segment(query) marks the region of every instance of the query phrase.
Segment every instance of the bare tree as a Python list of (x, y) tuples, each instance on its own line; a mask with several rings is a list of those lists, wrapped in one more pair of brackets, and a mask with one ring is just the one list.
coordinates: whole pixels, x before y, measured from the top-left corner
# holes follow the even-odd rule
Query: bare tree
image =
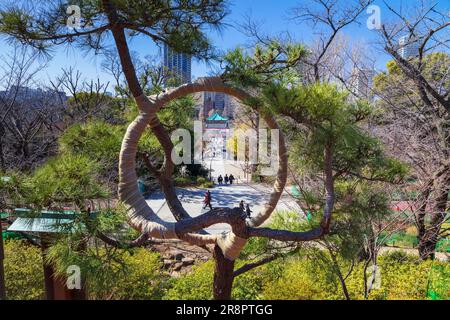
[(64, 118), (64, 125), (68, 126), (74, 123), (84, 122), (90, 119), (98, 118), (106, 121), (115, 122), (112, 118), (113, 100), (107, 91), (110, 82), (104, 84), (100, 82), (100, 79), (93, 80), (89, 80), (84, 79), (82, 73), (78, 70), (76, 70), (72, 67), (61, 69), (61, 75), (50, 81), (52, 90), (56, 92), (66, 92), (69, 96), (68, 101), (60, 101), (65, 107), (61, 110)]
[(38, 55), (20, 46), (15, 46), (11, 54), (4, 57), (4, 75), (2, 80), (3, 90), (0, 94), (0, 165), (2, 169), (13, 168), (28, 169), (38, 164), (45, 158), (55, 152), (55, 144), (58, 131), (56, 124), (61, 121), (60, 117), (62, 105), (59, 100), (60, 93), (44, 89), (36, 81), (35, 75), (46, 66), (39, 59)]
[[(138, 54), (132, 52), (132, 60), (135, 66), (140, 84), (147, 94), (151, 94), (156, 92), (162, 90), (165, 85), (172, 80), (175, 75), (173, 71), (167, 69), (160, 61), (160, 56), (145, 56), (143, 60), (139, 58)], [(113, 76), (115, 81), (115, 86), (114, 88), (118, 96), (123, 97), (131, 98), (132, 95), (127, 85), (124, 73), (123, 72), (121, 66), (120, 58), (117, 52), (113, 51), (105, 51), (105, 57), (101, 65), (102, 65), (103, 70)]]
[(324, 75), (322, 70), (324, 67), (324, 60), (339, 34), (347, 27), (352, 24), (359, 23), (358, 19), (368, 6), (373, 3), (373, 0), (341, 1), (337, 0), (312, 0), (313, 4), (309, 1), (290, 10), (290, 15), (293, 20), (301, 23), (305, 22), (310, 24), (317, 32), (317, 39), (310, 49), (310, 56), (304, 63), (311, 68), (311, 72), (306, 72), (306, 77), (309, 82), (318, 82), (324, 80)]
[[(398, 18), (398, 22), (391, 25), (383, 24), (381, 35), (384, 42), (384, 49), (391, 55), (406, 77), (412, 80), (418, 91), (421, 99), (430, 109), (434, 103), (438, 105), (450, 114), (450, 89), (448, 85), (448, 66), (444, 77), (437, 82), (433, 82), (431, 78), (424, 74), (424, 59), (431, 53), (440, 50), (448, 50), (450, 20), (448, 22), (448, 13), (436, 11), (437, 4), (431, 4), (427, 1), (422, 0), (416, 8), (415, 13), (411, 13), (396, 9), (385, 2), (389, 10)], [(414, 53), (414, 59), (409, 59), (399, 53), (400, 49), (409, 47), (412, 46), (417, 47), (417, 53)], [(402, 36), (404, 41), (399, 41)]]
[[(383, 78), (377, 94), (381, 99), (389, 118), (384, 124), (390, 136), (386, 135), (391, 149), (411, 164), (418, 181), (416, 187), (418, 194), (411, 208), (416, 214), (416, 223), (418, 230), (419, 252), (422, 259), (433, 258), (437, 242), (442, 234), (441, 226), (448, 216), (449, 205), (448, 199), (450, 180), (450, 133), (449, 129), (450, 113), (450, 103), (449, 99), (450, 87), (449, 73), (450, 69), (450, 59), (448, 55), (449, 29), (450, 23), (446, 12), (438, 12), (436, 4), (422, 1), (411, 10), (394, 8), (386, 2), (386, 6), (396, 18), (395, 22), (383, 25), (380, 34), (385, 51), (391, 55), (394, 62), (388, 76)], [(412, 52), (400, 53), (407, 50)]]
[[(95, 81), (87, 81), (82, 78), (82, 74), (72, 68), (62, 69), (62, 75), (51, 81), (49, 87), (44, 86), (37, 81), (37, 75), (46, 65), (36, 52), (18, 46), (13, 48), (11, 54), (4, 57), (3, 75), (2, 80), (3, 89), (0, 93), (0, 169), (31, 169), (49, 157), (57, 153), (57, 139), (67, 127), (74, 123), (84, 122), (89, 119), (96, 118), (112, 122), (116, 121), (112, 108), (121, 109), (120, 101), (114, 99), (106, 94), (107, 85), (101, 84), (99, 80)], [(67, 98), (66, 92), (72, 96)]]

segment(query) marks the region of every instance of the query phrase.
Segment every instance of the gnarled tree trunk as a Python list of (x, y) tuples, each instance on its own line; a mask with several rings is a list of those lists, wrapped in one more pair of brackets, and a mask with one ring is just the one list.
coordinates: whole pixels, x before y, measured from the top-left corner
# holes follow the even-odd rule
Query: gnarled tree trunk
[(233, 273), (234, 269), (234, 260), (230, 260), (225, 257), (221, 249), (218, 245), (215, 245), (214, 250), (214, 254), (215, 264), (213, 282), (213, 296), (215, 300), (227, 300), (231, 299), (231, 293), (234, 277)]
[(418, 249), (421, 260), (431, 259), (435, 259), (436, 245), (440, 238), (440, 230), (442, 225), (445, 221), (447, 216), (449, 187), (441, 184), (438, 188), (434, 190), (434, 192), (431, 217), (430, 222), (428, 227), (422, 228), (421, 236), (419, 242)]
[[(418, 238), (419, 242), (418, 249), (421, 260), (434, 259), (437, 243), (440, 237), (440, 230), (448, 215), (448, 197), (450, 189), (450, 164), (447, 163), (441, 167), (427, 185), (423, 193), (421, 206), (420, 206), (417, 220), (418, 228)], [(429, 223), (424, 220), (428, 209), (431, 213), (431, 217)]]

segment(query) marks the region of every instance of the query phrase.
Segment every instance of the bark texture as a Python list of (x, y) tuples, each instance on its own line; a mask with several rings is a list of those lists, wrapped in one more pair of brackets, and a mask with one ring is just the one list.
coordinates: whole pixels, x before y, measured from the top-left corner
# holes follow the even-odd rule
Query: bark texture
[(233, 270), (234, 272), (234, 261), (228, 259), (224, 256), (222, 250), (217, 244), (214, 248), (214, 257), (215, 263), (213, 287), (213, 295), (215, 300), (228, 300), (231, 298), (231, 294), (234, 277)]

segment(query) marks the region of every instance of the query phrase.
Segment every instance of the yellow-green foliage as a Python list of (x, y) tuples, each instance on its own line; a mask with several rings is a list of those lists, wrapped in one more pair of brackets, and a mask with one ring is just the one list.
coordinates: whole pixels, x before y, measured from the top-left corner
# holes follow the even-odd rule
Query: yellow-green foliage
[[(434, 261), (419, 261), (416, 257), (395, 253), (381, 256), (378, 263), (381, 273), (381, 288), (373, 289), (368, 299), (381, 299), (392, 300), (417, 299), (421, 300), (430, 298), (426, 292), (431, 290), (435, 292), (440, 299), (450, 299), (449, 289), (450, 267), (449, 263)], [(287, 262), (281, 277), (277, 280), (265, 283), (261, 297), (267, 299), (311, 300), (318, 299), (345, 299), (337, 277), (331, 271), (331, 266), (325, 266), (316, 261), (298, 258), (300, 259), (292, 259)], [(352, 299), (364, 299), (363, 267), (361, 262), (354, 266), (353, 271), (346, 280), (347, 288)]]
[(338, 284), (327, 269), (322, 269), (321, 265), (311, 260), (301, 259), (293, 259), (286, 264), (281, 277), (277, 280), (270, 282), (264, 284), (262, 296), (265, 299), (274, 300), (278, 299), (289, 300), (311, 300), (334, 299), (338, 299), (342, 298), (342, 294), (340, 294)]
[(192, 180), (188, 177), (175, 177), (174, 180), (175, 185), (179, 187), (183, 187), (187, 186), (192, 185)]
[(208, 180), (204, 177), (197, 177), (196, 184), (197, 182), (197, 186), (199, 186), (201, 188), (212, 188), (214, 187), (214, 183)]
[(133, 299), (137, 300), (144, 299), (157, 299), (161, 296), (165, 278), (162, 273), (161, 268), (161, 262), (159, 258), (159, 254), (153, 253), (144, 248), (135, 249), (131, 254), (125, 251), (122, 257), (125, 268), (125, 272), (119, 273), (114, 285), (108, 292), (92, 292), (90, 296), (97, 298), (128, 299)]
[(124, 250), (108, 247), (94, 245), (90, 246), (82, 252), (73, 250), (67, 242), (61, 241), (51, 247), (47, 256), (48, 262), (54, 264), (57, 274), (64, 274), (70, 265), (75, 265), (79, 266), (86, 282), (89, 295), (93, 299), (156, 299), (161, 296), (165, 278), (161, 268), (162, 267), (159, 255), (144, 248), (139, 248), (131, 250)]
[(169, 300), (199, 300), (212, 299), (213, 295), (212, 296), (213, 273), (214, 265), (213, 261), (208, 261), (208, 262), (195, 266), (191, 272), (177, 279), (173, 279), (171, 288), (167, 290), (167, 291), (163, 298)]
[[(92, 269), (104, 271), (88, 275), (89, 289), (89, 298), (94, 299), (176, 299), (186, 300), (212, 299), (213, 277), (214, 264), (212, 260), (195, 266), (192, 271), (178, 278), (169, 278), (162, 273), (159, 255), (151, 252), (147, 249), (141, 248), (130, 251), (120, 251), (109, 266)], [(331, 266), (321, 259), (308, 258), (303, 254), (286, 259), (273, 262), (239, 276), (234, 280), (232, 298), (241, 300), (254, 299), (281, 299), (296, 300), (345, 299), (338, 279)], [(380, 256), (378, 262), (381, 273), (381, 288), (372, 290), (368, 298), (388, 300), (405, 299), (450, 299), (449, 289), (450, 267), (448, 263), (435, 261), (421, 261), (416, 257), (397, 252)], [(42, 263), (40, 249), (29, 245), (23, 241), (8, 241), (5, 245), (5, 268), (7, 295), (8, 299), (41, 299), (44, 293)], [(352, 272), (346, 279), (346, 285), (351, 299), (364, 299), (363, 267), (362, 263), (356, 263)], [(346, 273), (348, 265), (339, 260), (342, 272)], [(239, 260), (236, 264), (236, 269), (246, 262)], [(91, 268), (94, 262), (90, 259)], [(102, 285), (95, 281), (103, 281)]]
[(12, 300), (24, 300), (41, 299), (44, 295), (44, 285), (43, 266), (40, 249), (30, 245), (23, 241), (14, 240), (5, 242), (5, 258), (4, 262), (6, 291), (7, 299)]
[[(161, 269), (161, 262), (158, 254), (142, 248), (131, 251), (121, 251), (115, 255), (115, 260), (101, 268), (102, 272), (87, 274), (89, 299), (160, 299), (167, 279)], [(41, 299), (44, 295), (44, 288), (43, 265), (40, 248), (32, 246), (23, 241), (7, 241), (5, 245), (5, 276), (8, 299)], [(94, 268), (94, 259), (89, 259), (92, 269), (86, 272), (99, 269)], [(65, 270), (64, 266), (59, 266), (61, 270)]]
[(381, 288), (373, 292), (373, 298), (393, 300), (402, 299), (400, 300), (411, 299), (427, 299), (427, 289), (433, 290), (438, 293), (441, 299), (450, 299), (450, 287), (448, 282), (450, 278), (450, 265), (446, 263), (434, 261), (424, 261), (420, 262), (417, 258), (398, 254), (384, 255), (380, 258), (381, 276)]
[[(211, 259), (210, 261), (194, 266), (192, 271), (176, 279), (172, 279), (170, 287), (166, 292), (162, 299), (175, 300), (196, 300), (213, 299), (213, 279), (214, 263)], [(245, 273), (234, 280), (232, 292), (232, 299), (242, 300), (255, 299), (259, 299), (263, 282), (267, 275), (266, 268), (262, 267), (260, 269)], [(239, 264), (240, 266), (243, 262)]]

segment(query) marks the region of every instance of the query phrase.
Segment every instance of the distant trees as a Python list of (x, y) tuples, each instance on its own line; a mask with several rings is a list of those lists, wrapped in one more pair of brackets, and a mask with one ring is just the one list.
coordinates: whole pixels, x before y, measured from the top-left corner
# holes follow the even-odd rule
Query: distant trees
[(35, 74), (41, 70), (45, 65), (35, 66), (38, 56), (30, 51), (16, 46), (10, 53), (3, 56), (4, 65), (1, 79), (0, 101), (0, 169), (5, 170), (10, 168), (25, 169), (30, 169), (43, 161), (47, 156), (55, 154), (56, 140), (59, 133), (58, 123), (60, 123), (63, 104), (61, 93), (45, 89), (38, 85), (40, 89), (36, 89)]
[[(422, 259), (433, 258), (437, 242), (446, 231), (440, 227), (448, 218), (449, 212), (450, 160), (450, 57), (448, 53), (448, 29), (450, 25), (447, 12), (439, 12), (436, 4), (421, 2), (413, 13), (387, 5), (396, 20), (393, 24), (384, 24), (380, 33), (385, 51), (391, 55), (393, 59), (388, 65), (388, 71), (376, 77), (376, 93), (380, 98), (379, 102), (385, 113), (381, 127), (388, 130), (384, 136), (392, 150), (410, 164), (417, 178), (416, 189), (418, 193), (413, 205), (419, 241), (419, 252)], [(410, 54), (406, 56), (399, 54), (402, 48), (409, 49)]]
[(34, 53), (29, 49), (14, 46), (10, 54), (4, 56), (5, 65), (2, 76), (2, 85), (0, 93), (0, 166), (1, 170), (14, 169), (30, 171), (50, 157), (57, 154), (58, 140), (65, 129), (75, 123), (85, 122), (89, 120), (101, 119), (110, 123), (124, 122), (123, 115), (126, 100), (109, 96), (106, 91), (109, 84), (101, 84), (98, 80), (87, 82), (79, 71), (75, 71), (72, 67), (62, 70), (61, 75), (49, 80), (51, 84), (43, 86), (38, 80), (36, 75), (45, 67), (45, 63)]
[[(420, 254), (423, 259), (433, 257), (436, 244), (445, 230), (441, 230), (441, 226), (448, 216), (448, 182), (450, 170), (448, 160), (450, 155), (448, 115), (444, 109), (435, 104), (426, 105), (416, 90), (413, 81), (407, 78), (396, 63), (393, 61), (388, 64), (388, 71), (379, 75), (375, 78), (375, 89), (380, 99), (377, 104), (382, 108), (383, 112), (380, 116), (379, 132), (383, 137), (391, 152), (410, 164), (417, 181), (413, 185), (418, 194), (411, 202), (411, 208), (415, 215), (415, 223), (418, 229), (419, 249)], [(425, 57), (423, 73), (433, 79), (429, 83), (444, 82), (450, 83), (445, 80), (450, 59), (447, 53), (434, 53)]]
[[(306, 23), (313, 27), (316, 35), (308, 49), (310, 53), (307, 58), (303, 60), (301, 65), (302, 79), (307, 82), (327, 82), (335, 80), (342, 76), (338, 69), (342, 64), (342, 60), (348, 60), (343, 53), (343, 48), (339, 48), (342, 34), (349, 26), (360, 23), (360, 18), (365, 14), (366, 10), (374, 1), (372, 0), (357, 0), (347, 1), (337, 0), (331, 1), (314, 0), (310, 1), (303, 1), (289, 10), (289, 17), (294, 21), (298, 23)], [(336, 50), (337, 47), (342, 50)]]

